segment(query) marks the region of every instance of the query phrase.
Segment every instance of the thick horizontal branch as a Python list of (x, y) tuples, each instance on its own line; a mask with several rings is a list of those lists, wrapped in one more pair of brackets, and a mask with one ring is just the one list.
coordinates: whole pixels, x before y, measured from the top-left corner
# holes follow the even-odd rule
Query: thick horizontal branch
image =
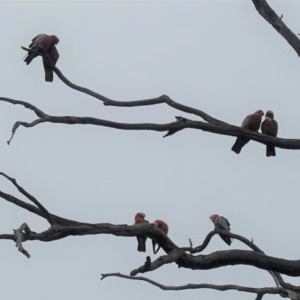
[(188, 268), (194, 270), (205, 270), (217, 268), (224, 266), (239, 265), (250, 265), (261, 269), (268, 270), (291, 276), (300, 276), (300, 260), (288, 260), (269, 256), (256, 252), (244, 250), (237, 250), (219, 251), (206, 255), (193, 256), (186, 253), (177, 246), (160, 230), (154, 224), (136, 225), (115, 225), (107, 223), (97, 223), (99, 224), (69, 225), (55, 225), (50, 227), (47, 231), (40, 233), (32, 233), (28, 234), (24, 237), (24, 241), (29, 240), (51, 241), (63, 238), (67, 236), (105, 234), (109, 234), (126, 237), (140, 235), (142, 227), (146, 236), (157, 240), (167, 254), (176, 251), (180, 254), (175, 263), (180, 267)]
[(285, 24), (282, 19), (282, 17), (279, 17), (275, 12), (268, 4), (266, 0), (252, 0), (253, 3), (256, 9), (261, 16), (274, 27), (277, 32), (287, 41), (300, 57), (300, 41), (297, 35), (290, 30)]
[(30, 123), (26, 122), (16, 122), (12, 130), (12, 136), (9, 143), (19, 126), (29, 127), (33, 127), (41, 123), (46, 123), (44, 122), (73, 125), (77, 124), (86, 125), (94, 125), (124, 130), (143, 130), (163, 132), (172, 132), (174, 133), (184, 129), (196, 129), (222, 135), (235, 136), (235, 137), (240, 136), (247, 137), (252, 140), (256, 141), (263, 144), (272, 144), (280, 148), (297, 150), (295, 149), (300, 149), (300, 139), (288, 139), (271, 137), (263, 134), (225, 123), (209, 123), (201, 121), (195, 121), (180, 117), (177, 117), (177, 121), (163, 124), (149, 123), (123, 123), (106, 120), (90, 117), (64, 116), (53, 116), (47, 115), (47, 117), (38, 119)]
[(270, 287), (258, 288), (248, 287), (236, 285), (229, 284), (223, 285), (207, 284), (209, 283), (194, 284), (188, 283), (190, 284), (176, 286), (164, 285), (153, 280), (145, 277), (139, 276), (135, 276), (135, 277), (119, 273), (107, 273), (105, 274), (101, 274), (101, 280), (110, 277), (118, 277), (127, 279), (132, 280), (139, 280), (147, 282), (163, 290), (169, 290), (176, 291), (180, 290), (201, 289), (211, 289), (221, 291), (235, 290), (236, 291), (252, 293), (265, 295), (266, 294), (286, 294), (283, 288), (278, 288)]
[(233, 250), (223, 251), (219, 251), (206, 255), (202, 255), (194, 256), (186, 255), (185, 257), (178, 260), (177, 263), (179, 266), (195, 270), (205, 270), (217, 268), (222, 266), (237, 265), (250, 265), (261, 269), (268, 270), (291, 276), (300, 276), (300, 260), (288, 260), (269, 256), (256, 252), (245, 250), (239, 250), (235, 249)]
[[(95, 223), (97, 224), (83, 223), (66, 219), (48, 213), (53, 223), (48, 230), (38, 233), (28, 230), (22, 234), (22, 242), (32, 240), (47, 241), (47, 242), (71, 236), (77, 236), (101, 234), (110, 234), (118, 236), (128, 237), (139, 236), (143, 235), (154, 240), (160, 245), (167, 255), (166, 259), (164, 259), (163, 264), (167, 263), (174, 262), (180, 267), (203, 270), (217, 268), (222, 266), (235, 265), (249, 265), (269, 271), (277, 272), (292, 276), (300, 276), (300, 260), (289, 260), (277, 258), (265, 255), (258, 247), (246, 239), (230, 233), (215, 231), (209, 233), (202, 245), (206, 245), (213, 235), (217, 233), (227, 234), (249, 245), (256, 252), (243, 250), (236, 250), (220, 251), (205, 255), (199, 255), (195, 256), (188, 254), (180, 248), (161, 230), (155, 224), (116, 225), (108, 223)], [(9, 202), (47, 219), (44, 209), (39, 205), (39, 207), (27, 203), (11, 195), (0, 191), (0, 197)], [(14, 183), (19, 190), (26, 196), (33, 197), (22, 188), (10, 177), (4, 173), (0, 173), (6, 178)], [(148, 262), (145, 266), (137, 270), (136, 274), (141, 271), (147, 271), (153, 267), (154, 263)], [(0, 239), (8, 239), (16, 241), (16, 237), (13, 235), (1, 234)], [(195, 247), (195, 251), (187, 250), (193, 252), (202, 250), (203, 246)], [(158, 258), (156, 263), (158, 267), (160, 263)], [(40, 203), (35, 199), (35, 203)]]

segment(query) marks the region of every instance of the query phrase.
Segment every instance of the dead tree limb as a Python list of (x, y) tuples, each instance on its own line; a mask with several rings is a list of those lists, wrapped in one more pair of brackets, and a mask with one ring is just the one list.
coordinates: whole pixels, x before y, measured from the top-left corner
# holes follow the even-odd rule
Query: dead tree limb
[(21, 105), (34, 111), (39, 118), (29, 123), (27, 122), (18, 121), (13, 125), (11, 138), (8, 140), (8, 144), (10, 143), (19, 126), (30, 128), (42, 123), (53, 123), (73, 125), (75, 124), (88, 125), (93, 125), (107, 127), (124, 130), (143, 130), (163, 132), (167, 132), (167, 136), (184, 129), (196, 129), (218, 134), (232, 136), (243, 136), (263, 144), (272, 144), (279, 148), (295, 150), (300, 148), (300, 139), (288, 139), (271, 137), (266, 135), (229, 124), (221, 121), (215, 121), (216, 119), (209, 116), (209, 121), (207, 122), (195, 120), (191, 120), (177, 116), (175, 122), (161, 124), (153, 123), (124, 123), (89, 117), (67, 116), (52, 116), (45, 113), (36, 107), (24, 101), (16, 100), (3, 97), (0, 97), (0, 100), (8, 103)]
[[(97, 223), (93, 224), (74, 221), (56, 216), (48, 212), (53, 224), (43, 232), (37, 233), (31, 230), (21, 230), (22, 234), (22, 243), (32, 240), (36, 240), (48, 242), (64, 238), (70, 236), (77, 236), (101, 234), (108, 234), (126, 237), (135, 237), (142, 234), (151, 239), (155, 239), (165, 252), (167, 256), (160, 257), (152, 262), (150, 261), (133, 271), (132, 275), (153, 270), (162, 266), (168, 263), (174, 262), (180, 267), (196, 270), (204, 270), (217, 268), (222, 266), (237, 265), (250, 265), (258, 268), (291, 276), (300, 276), (300, 260), (290, 260), (273, 257), (264, 254), (258, 247), (251, 243), (246, 239), (232, 233), (228, 233), (231, 237), (248, 243), (254, 251), (233, 249), (225, 251), (218, 251), (205, 255), (202, 254), (192, 255), (187, 252), (196, 252), (202, 247), (196, 247), (193, 251), (189, 248), (183, 250), (178, 246), (163, 232), (157, 228), (154, 224), (118, 225), (107, 223)], [(38, 207), (21, 200), (11, 195), (0, 191), (0, 197), (5, 200), (29, 211), (46, 219), (49, 217), (44, 213), (45, 208)], [(1, 234), (0, 239), (7, 239), (17, 241), (16, 235)], [(213, 235), (220, 232), (214, 231), (209, 233), (205, 243), (210, 240)], [(5, 174), (4, 177), (11, 181), (11, 177)], [(24, 189), (23, 194), (30, 195)], [(19, 184), (14, 185), (20, 189)], [(294, 289), (298, 292), (298, 287)], [(30, 227), (28, 225), (25, 229)]]
[(291, 46), (296, 52), (300, 57), (300, 41), (297, 35), (290, 30), (283, 21), (281, 16), (280, 18), (276, 13), (269, 5), (266, 0), (252, 0), (253, 3), (255, 7), (258, 12), (266, 21), (270, 23), (273, 27)]
[(235, 290), (235, 291), (251, 293), (263, 295), (270, 294), (274, 294), (272, 295), (279, 294), (286, 295), (285, 289), (281, 288), (268, 287), (260, 288), (255, 288), (229, 284), (223, 285), (207, 284), (209, 283), (194, 284), (188, 283), (190, 284), (175, 286), (165, 285), (157, 282), (151, 279), (145, 277), (139, 276), (132, 277), (132, 276), (119, 273), (107, 273), (105, 274), (101, 274), (101, 280), (110, 277), (118, 277), (131, 280), (139, 280), (147, 282), (163, 290), (169, 290), (176, 291), (180, 290), (201, 289), (211, 289), (221, 291)]

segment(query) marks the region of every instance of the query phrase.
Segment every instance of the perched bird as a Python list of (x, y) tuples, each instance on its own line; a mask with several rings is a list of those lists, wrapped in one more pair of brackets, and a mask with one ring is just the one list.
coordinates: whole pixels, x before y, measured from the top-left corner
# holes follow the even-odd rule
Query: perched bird
[[(261, 130), (263, 134), (269, 135), (275, 137), (277, 136), (278, 130), (278, 124), (274, 118), (274, 113), (270, 110), (269, 109), (266, 113), (265, 118), (261, 125)], [(266, 156), (276, 156), (275, 147), (274, 145), (266, 145)]]
[(48, 60), (49, 59), (45, 56), (43, 51), (47, 51), (46, 52), (53, 65), (55, 65), (59, 57), (59, 54), (55, 46), (59, 41), (59, 39), (54, 35), (39, 34), (34, 38), (33, 38), (31, 43), (29, 46), (30, 49), (35, 51), (33, 52), (29, 51), (27, 55), (24, 60), (25, 61), (27, 65), (36, 57), (40, 55), (42, 55), (43, 59), (43, 63), (45, 72), (45, 80), (49, 82), (53, 82), (53, 71), (51, 65)]
[[(166, 223), (162, 220), (158, 219), (153, 222), (153, 224), (156, 224), (159, 229), (160, 229), (167, 235), (169, 230), (168, 227), (167, 223)], [(154, 254), (155, 254), (159, 251), (160, 247), (158, 244), (158, 248), (155, 250), (156, 245), (157, 243), (155, 239), (152, 239), (152, 243), (153, 249)]]
[[(147, 237), (143, 236), (137, 236), (138, 246), (137, 250), (141, 252), (146, 252), (146, 241)], [(146, 219), (145, 221), (145, 214), (141, 212), (138, 212), (135, 216), (134, 218), (135, 222), (134, 224), (138, 224), (149, 223)]]
[[(244, 120), (241, 126), (243, 128), (255, 131), (258, 131), (260, 127), (262, 117), (264, 114), (262, 110), (259, 110), (254, 113), (247, 116)], [(235, 144), (232, 146), (231, 150), (238, 154), (239, 154), (242, 148), (248, 143), (250, 139), (245, 137), (237, 137)]]
[[(210, 216), (210, 220), (214, 223), (216, 231), (217, 230), (224, 230), (230, 232), (230, 224), (228, 220), (222, 216), (216, 215), (218, 214), (214, 214)], [(230, 246), (232, 241), (230, 237), (225, 235), (219, 234), (220, 236), (225, 242), (227, 244)]]

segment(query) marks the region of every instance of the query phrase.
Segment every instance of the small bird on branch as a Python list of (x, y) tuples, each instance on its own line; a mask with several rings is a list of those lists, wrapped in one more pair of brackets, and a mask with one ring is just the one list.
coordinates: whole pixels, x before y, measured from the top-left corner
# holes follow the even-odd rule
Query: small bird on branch
[(40, 55), (42, 56), (45, 73), (45, 79), (48, 83), (53, 81), (53, 70), (51, 64), (49, 61), (49, 58), (54, 66), (59, 58), (59, 54), (55, 46), (59, 41), (58, 37), (54, 35), (39, 34), (34, 38), (29, 46), (30, 49), (27, 54), (24, 60), (27, 65), (36, 57)]
[[(249, 115), (244, 119), (242, 124), (241, 127), (247, 129), (252, 130), (257, 132), (259, 130), (261, 122), (262, 117), (264, 114), (265, 113), (261, 110), (259, 110), (254, 113)], [(243, 137), (237, 137), (236, 141), (232, 147), (231, 150), (238, 154), (239, 154), (241, 150), (250, 140), (249, 138)]]
[[(210, 220), (214, 223), (215, 229), (216, 230), (222, 230), (230, 232), (230, 224), (228, 220), (222, 216), (216, 215), (218, 214), (214, 214), (210, 216)], [(230, 246), (232, 242), (231, 238), (228, 236), (221, 234), (218, 235), (223, 239), (223, 241)]]
[[(147, 237), (143, 236), (137, 236), (138, 245), (137, 250), (141, 252), (146, 252), (146, 243)], [(134, 224), (139, 224), (150, 223), (146, 220), (145, 219), (145, 214), (142, 212), (138, 212), (135, 216), (134, 218), (135, 222)]]
[[(278, 132), (278, 124), (274, 118), (274, 113), (270, 110), (269, 109), (266, 113), (265, 118), (261, 125), (261, 129), (262, 133), (271, 136), (276, 137)], [(266, 156), (268, 157), (272, 156), (276, 156), (275, 146), (268, 144), (270, 145), (266, 145)]]
[[(162, 220), (158, 219), (153, 222), (153, 224), (158, 225), (156, 226), (160, 229), (167, 235), (169, 230), (167, 223), (166, 223)], [(153, 249), (154, 254), (155, 254), (159, 251), (160, 247), (160, 246), (159, 244), (157, 249), (155, 249), (156, 247), (157, 241), (154, 239), (152, 239), (152, 243)]]

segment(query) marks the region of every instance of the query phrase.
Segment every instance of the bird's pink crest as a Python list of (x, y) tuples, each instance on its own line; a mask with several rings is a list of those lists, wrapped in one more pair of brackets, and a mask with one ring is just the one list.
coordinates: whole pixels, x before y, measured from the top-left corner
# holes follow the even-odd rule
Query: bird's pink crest
[(215, 214), (211, 215), (209, 218), (214, 224), (216, 222), (219, 217), (219, 215)]
[(164, 232), (166, 233), (164, 234), (167, 234), (169, 230), (168, 227), (167, 222), (166, 224), (163, 220), (157, 219), (159, 220), (156, 220), (152, 223), (155, 224), (159, 227), (157, 228), (159, 228)]
[(140, 223), (146, 221), (144, 220), (145, 216), (145, 213), (141, 212), (140, 212), (136, 213), (136, 214), (134, 218), (136, 223)]
[(266, 117), (268, 117), (272, 119), (274, 118), (274, 114), (273, 111), (269, 110), (266, 112)]
[(59, 42), (59, 38), (57, 36), (53, 35), (49, 36), (52, 38), (54, 43), (57, 44)]
[(254, 113), (254, 114), (260, 116), (261, 118), (264, 114), (265, 113), (261, 110), (259, 110)]

